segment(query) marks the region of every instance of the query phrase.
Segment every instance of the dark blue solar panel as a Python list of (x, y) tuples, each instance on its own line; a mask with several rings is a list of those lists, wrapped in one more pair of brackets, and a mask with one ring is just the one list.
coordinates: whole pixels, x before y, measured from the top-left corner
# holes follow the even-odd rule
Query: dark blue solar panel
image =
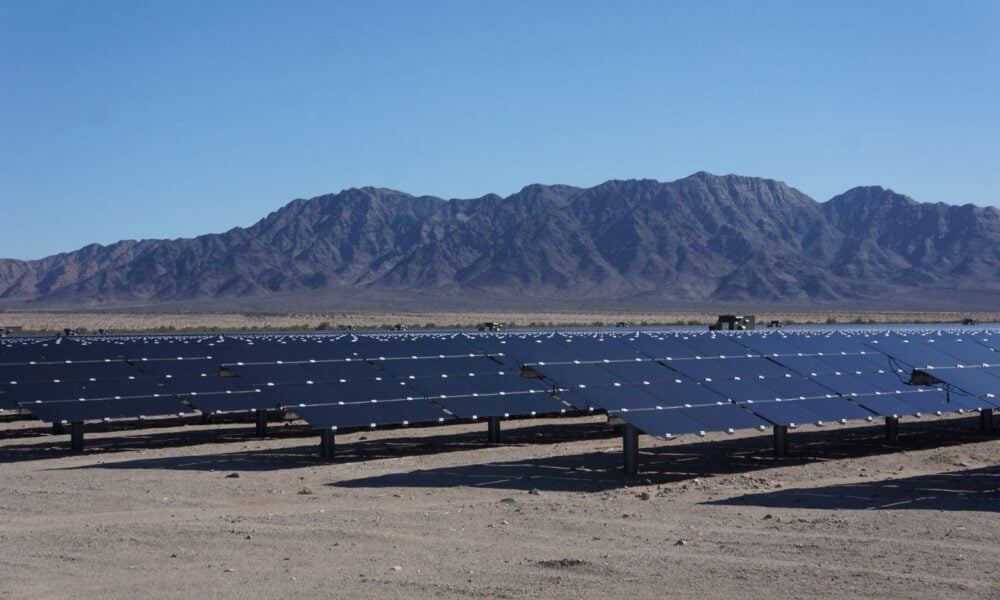
[(313, 374), (301, 363), (271, 363), (238, 363), (224, 366), (229, 370), (233, 372), (240, 378), (254, 385), (263, 385), (269, 383), (281, 383), (302, 382), (313, 379)]
[(701, 354), (697, 351), (686, 345), (676, 336), (669, 334), (660, 336), (643, 334), (633, 339), (629, 340), (628, 344), (637, 349), (641, 354), (651, 358), (660, 359), (668, 357), (675, 358), (692, 358)]
[(172, 396), (161, 396), (159, 397), (138, 397), (114, 399), (89, 400), (85, 401), (73, 400), (29, 403), (22, 406), (39, 419), (50, 422), (66, 422), (120, 418), (135, 418), (149, 416), (191, 414), (192, 410)]
[(866, 355), (856, 354), (841, 355), (833, 354), (825, 354), (816, 356), (821, 360), (833, 366), (835, 370), (843, 372), (850, 371), (856, 371), (867, 372), (892, 368), (892, 363), (889, 358), (882, 354), (869, 351)]
[(51, 382), (57, 380), (66, 380), (70, 378), (59, 363), (47, 363), (25, 364), (0, 364), (0, 383), (7, 384), (25, 384), (35, 382)]
[(59, 380), (46, 382), (10, 384), (6, 387), (6, 391), (12, 401), (18, 403), (29, 403), (37, 401), (49, 401), (56, 400), (77, 399), (81, 396), (79, 383)]
[(734, 402), (744, 402), (748, 400), (760, 401), (773, 400), (780, 397), (779, 393), (763, 384), (763, 380), (751, 379), (721, 379), (703, 384), (725, 399)]
[(773, 357), (773, 359), (793, 371), (800, 374), (827, 374), (842, 370), (829, 362), (823, 360), (817, 356), (782, 355)]
[(790, 354), (794, 355), (803, 352), (788, 342), (785, 335), (774, 333), (763, 333), (765, 334), (744, 335), (734, 338), (738, 343), (755, 353), (763, 355), (772, 355), (776, 354), (785, 355)]
[(482, 351), (466, 343), (466, 338), (458, 336), (434, 337), (425, 336), (416, 338), (413, 344), (413, 350), (410, 354), (420, 356), (438, 356), (442, 355), (446, 356), (476, 354), (485, 354)]
[(183, 394), (182, 401), (194, 408), (206, 413), (225, 412), (245, 412), (255, 410), (273, 409), (279, 407), (274, 399), (263, 394), (257, 389), (235, 389), (231, 390), (195, 391)]
[(758, 414), (753, 414), (734, 404), (717, 404), (715, 405), (704, 405), (679, 409), (682, 413), (703, 423), (705, 431), (719, 431), (724, 432), (742, 429), (761, 429), (772, 425)]
[(612, 411), (626, 409), (653, 408), (666, 405), (666, 403), (646, 393), (648, 386), (639, 386), (623, 385), (623, 386), (575, 388), (559, 391), (559, 397), (570, 403), (579, 410), (595, 409)]
[(329, 404), (319, 405), (292, 406), (287, 408), (317, 429), (330, 429), (414, 424), (419, 423), (444, 423), (455, 418), (424, 400), (403, 401), (393, 402)]
[(937, 414), (976, 409), (971, 403), (966, 403), (967, 398), (960, 398), (956, 395), (929, 388), (918, 388), (900, 392), (882, 393), (877, 392), (857, 395), (853, 397), (856, 402), (874, 411), (883, 416), (890, 416), (924, 414)]
[[(387, 400), (392, 399), (403, 399), (409, 397), (423, 396), (424, 394), (405, 381), (390, 379), (383, 380), (353, 381), (342, 383), (331, 384), (332, 389), (343, 396), (343, 399), (354, 401)], [(325, 390), (329, 386), (323, 386)], [(267, 387), (264, 392), (268, 392)]]
[(958, 364), (969, 365), (1000, 364), (1000, 353), (974, 339), (950, 336), (947, 337), (927, 339), (927, 345), (933, 348), (940, 353), (954, 358)]
[(207, 355), (198, 357), (157, 358), (145, 360), (138, 360), (131, 363), (135, 370), (151, 376), (160, 377), (168, 375), (176, 377), (199, 375), (203, 373), (217, 376), (219, 369), (220, 361)]
[(729, 379), (741, 376), (740, 372), (731, 368), (729, 360), (702, 358), (687, 358), (679, 359), (664, 360), (664, 364), (693, 380), (705, 381), (725, 378)]
[(1000, 401), (1000, 367), (967, 367), (965, 368), (938, 369), (928, 370), (929, 373), (948, 384), (975, 396), (981, 397), (987, 406), (997, 406)]
[[(790, 426), (836, 420), (829, 417), (824, 417), (808, 408), (805, 402), (797, 400), (789, 400), (785, 401), (748, 401), (741, 404), (756, 414), (777, 425)], [(847, 404), (845, 400), (839, 400)]]
[(534, 368), (543, 373), (547, 379), (556, 382), (559, 386), (572, 388), (581, 385), (597, 385), (609, 386), (616, 382), (623, 383), (623, 379), (605, 369), (601, 365), (588, 363), (571, 364), (548, 364)]
[(833, 394), (832, 391), (812, 380), (801, 376), (793, 376), (791, 377), (775, 377), (758, 380), (758, 382), (770, 389), (775, 391), (777, 397), (786, 399), (793, 398), (800, 398), (823, 397)]
[(742, 357), (728, 358), (724, 361), (727, 366), (738, 373), (742, 377), (754, 377), (758, 376), (773, 377), (782, 376), (789, 373), (789, 369), (773, 361), (762, 357), (756, 356), (754, 357)]
[(214, 374), (207, 373), (203, 375), (190, 375), (175, 377), (165, 377), (158, 380), (164, 390), (177, 395), (184, 396), (194, 393), (223, 392), (233, 390), (249, 390), (254, 389), (252, 385), (240, 378), (222, 378)]
[(713, 404), (726, 401), (726, 399), (715, 391), (704, 384), (699, 384), (685, 378), (679, 378), (672, 381), (653, 382), (649, 385), (643, 385), (640, 389), (657, 399), (658, 404), (676, 407), (707, 404)]
[(446, 408), (460, 418), (499, 416), (507, 417), (524, 416), (559, 413), (565, 411), (568, 407), (557, 399), (546, 392), (537, 391), (533, 393), (525, 392), (482, 394), (475, 396), (452, 396), (444, 398), (434, 398), (432, 402)]
[(117, 396), (145, 396), (167, 392), (154, 380), (142, 376), (140, 377), (123, 379), (88, 381), (78, 382), (79, 390), (79, 397), (88, 398), (105, 398)]
[[(827, 422), (847, 420), (861, 420), (870, 418), (873, 413), (856, 403), (838, 396), (834, 395), (830, 397), (815, 397), (802, 400), (791, 400), (811, 412), (819, 416), (821, 421)], [(780, 405), (785, 406), (790, 401), (783, 401)], [(752, 408), (756, 413), (757, 405)]]
[(689, 416), (683, 411), (679, 409), (654, 409), (611, 411), (610, 413), (628, 422), (647, 434), (668, 439), (680, 435), (710, 431), (704, 423)]
[(579, 359), (588, 361), (603, 360), (627, 360), (645, 357), (642, 353), (622, 340), (612, 337), (589, 337), (577, 336), (567, 340), (565, 347), (577, 355)]
[(546, 382), (535, 379), (525, 379), (520, 377), (518, 373), (503, 372), (503, 374), (495, 373), (490, 373), (478, 374), (474, 377), (468, 377), (467, 380), (471, 382), (485, 392), (504, 392), (506, 393), (524, 391), (548, 391), (552, 386)]
[(444, 396), (463, 396), (486, 392), (482, 386), (476, 384), (475, 378), (463, 377), (455, 375), (450, 375), (446, 377), (431, 377), (412, 380), (408, 385), (412, 391), (411, 395), (416, 395), (429, 398), (438, 398)]
[(738, 342), (739, 337), (722, 334), (704, 333), (685, 336), (680, 340), (684, 345), (692, 349), (696, 354), (704, 357), (739, 356), (746, 355), (746, 347)]
[(870, 347), (916, 368), (925, 368), (929, 366), (936, 366), (940, 367), (955, 366), (961, 362), (956, 358), (939, 352), (916, 338), (882, 337), (869, 343)]
[(330, 382), (373, 379), (377, 377), (385, 375), (384, 371), (366, 361), (360, 360), (336, 360), (334, 361), (321, 361), (301, 363), (300, 366), (308, 372), (311, 378), (317, 381), (326, 381)]
[(515, 338), (509, 338), (501, 341), (501, 352), (506, 356), (502, 357), (506, 364), (517, 364), (547, 362), (571, 362), (580, 358), (579, 356), (556, 341), (540, 337), (527, 339)]
[[(389, 375), (401, 378), (412, 376), (419, 377), (439, 377), (445, 373), (450, 373), (443, 364), (448, 359), (406, 358), (404, 359), (391, 359), (374, 361), (377, 366)], [(500, 366), (495, 364), (494, 370), (499, 370)]]
[(612, 373), (621, 381), (631, 383), (671, 381), (678, 377), (676, 372), (656, 362), (649, 360), (638, 361), (613, 362), (601, 365), (603, 368)]

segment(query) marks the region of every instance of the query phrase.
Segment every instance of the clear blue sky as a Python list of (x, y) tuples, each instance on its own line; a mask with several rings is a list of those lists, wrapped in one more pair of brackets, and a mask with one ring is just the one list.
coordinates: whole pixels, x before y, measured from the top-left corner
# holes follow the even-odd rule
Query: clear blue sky
[(0, 257), (31, 258), (127, 238), (186, 237), (248, 225), (291, 200), (369, 184), (449, 198), (512, 193), (532, 182), (586, 186), (620, 178), (678, 179), (698, 170), (778, 178), (821, 201), (857, 185), (882, 185), (926, 202), (1000, 204), (1000, 1), (929, 2), (694, 2), (474, 1), (340, 2), (0, 0)]

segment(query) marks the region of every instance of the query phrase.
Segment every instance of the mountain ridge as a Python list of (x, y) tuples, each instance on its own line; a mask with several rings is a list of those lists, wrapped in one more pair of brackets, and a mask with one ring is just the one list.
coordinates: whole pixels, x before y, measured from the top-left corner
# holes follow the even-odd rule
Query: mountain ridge
[(499, 298), (535, 299), (541, 304), (582, 302), (631, 303), (733, 302), (846, 304), (889, 302), (926, 290), (955, 290), (957, 304), (963, 292), (1000, 291), (1000, 212), (996, 208), (922, 203), (879, 186), (859, 186), (821, 203), (779, 180), (734, 175), (717, 176), (703, 171), (672, 182), (649, 180), (610, 180), (590, 188), (534, 183), (505, 198), (492, 193), (477, 198), (448, 200), (376, 187), (353, 188), (308, 199), (295, 199), (247, 227), (175, 240), (124, 240), (104, 246), (97, 244), (31, 261), (0, 259), (0, 306), (120, 306), (217, 300), (239, 306), (242, 300), (300, 292), (317, 306), (341, 303), (346, 296), (366, 296), (376, 309), (381, 296), (408, 290), (484, 302)]

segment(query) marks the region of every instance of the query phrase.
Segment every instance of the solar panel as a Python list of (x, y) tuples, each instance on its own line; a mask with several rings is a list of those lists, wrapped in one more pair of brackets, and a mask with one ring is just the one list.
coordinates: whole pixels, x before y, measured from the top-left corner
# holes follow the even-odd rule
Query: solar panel
[(376, 404), (369, 403), (320, 404), (287, 407), (316, 429), (338, 429), (392, 425), (406, 425), (420, 423), (445, 423), (455, 418), (424, 400), (402, 401), (381, 402)]
[(191, 410), (173, 396), (123, 396), (111, 398), (99, 398), (75, 400), (38, 401), (22, 405), (43, 421), (60, 423), (65, 422), (127, 418), (136, 418), (150, 416), (192, 414)]

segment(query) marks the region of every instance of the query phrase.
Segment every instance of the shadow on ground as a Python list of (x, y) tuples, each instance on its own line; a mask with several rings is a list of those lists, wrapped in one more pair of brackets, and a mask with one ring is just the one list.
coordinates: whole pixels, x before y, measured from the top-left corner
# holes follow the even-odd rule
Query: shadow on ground
[[(994, 440), (995, 436), (974, 431), (974, 421), (963, 419), (910, 424), (895, 443), (886, 443), (883, 427), (875, 426), (797, 432), (790, 436), (791, 450), (786, 458), (774, 459), (770, 435), (687, 443), (675, 443), (644, 449), (640, 452), (640, 475), (633, 483), (663, 484), (713, 476), (741, 474), (778, 467), (887, 454)], [(623, 479), (622, 456), (617, 448), (621, 441), (616, 440), (615, 450), (514, 461), (417, 470), (335, 482), (330, 486), (353, 488), (445, 487), (466, 486), (519, 490), (576, 491), (592, 491), (620, 486), (631, 481)]]
[[(355, 434), (337, 445), (335, 459), (328, 461), (318, 457), (318, 435), (305, 427), (270, 427), (273, 438), (302, 437), (303, 444), (286, 448), (260, 448), (251, 428), (185, 427), (143, 435), (139, 429), (127, 436), (92, 438), (84, 454), (108, 454), (108, 461), (68, 469), (151, 469), (254, 472), (350, 463), (457, 452), (487, 448), (485, 430), (450, 433), (443, 427), (439, 435), (419, 436), (401, 429), (382, 439), (369, 439)], [(747, 473), (772, 468), (992, 441), (997, 435), (978, 432), (976, 418), (904, 422), (897, 442), (887, 443), (882, 426), (842, 427), (795, 431), (789, 435), (789, 456), (783, 459), (773, 458), (770, 434), (685, 443), (683, 438), (667, 444), (643, 448), (640, 454), (640, 475), (636, 483), (657, 484), (685, 481), (698, 477)], [(585, 441), (601, 441), (602, 450), (546, 457), (415, 470), (332, 482), (331, 486), (352, 488), (469, 486), (516, 490), (589, 491), (619, 487), (623, 484), (621, 442), (614, 429), (601, 422), (538, 424), (523, 421), (504, 430), (503, 444), (530, 447)], [(116, 460), (116, 452), (222, 442), (245, 446), (237, 452)], [(54, 458), (67, 455), (65, 444), (36, 443), (0, 447), (0, 461)], [(985, 490), (991, 485), (988, 471), (978, 478)], [(793, 502), (790, 496), (777, 496), (775, 502)]]
[(819, 488), (781, 490), (749, 494), (707, 503), (711, 504), (789, 508), (864, 510), (899, 509), (978, 511), (1000, 512), (1000, 465), (983, 468), (858, 483), (832, 485)]
[[(331, 465), (458, 452), (489, 447), (485, 431), (470, 431), (459, 433), (448, 433), (446, 428), (437, 428), (442, 434), (427, 436), (407, 435), (404, 429), (396, 430), (389, 438), (369, 439), (365, 436), (350, 435), (351, 442), (337, 444), (334, 460), (319, 457), (319, 435), (315, 430), (298, 426), (268, 428), (272, 438), (303, 438), (303, 445), (287, 448), (246, 449), (241, 451), (190, 456), (144, 458), (116, 461), (114, 455), (121, 452), (155, 448), (176, 447), (223, 442), (259, 446), (263, 441), (254, 436), (254, 429), (239, 429), (183, 428), (141, 435), (136, 430), (126, 437), (88, 439), (84, 453), (97, 457), (107, 454), (109, 461), (66, 468), (71, 469), (143, 469), (265, 471), (306, 466)], [(557, 444), (585, 440), (608, 440), (611, 446), (615, 443), (615, 430), (602, 422), (531, 425), (522, 422), (519, 427), (505, 431), (504, 444), (510, 446)], [(0, 447), (0, 461), (52, 459), (69, 455), (65, 442), (57, 445), (36, 443)], [(568, 460), (583, 460), (579, 455)]]

